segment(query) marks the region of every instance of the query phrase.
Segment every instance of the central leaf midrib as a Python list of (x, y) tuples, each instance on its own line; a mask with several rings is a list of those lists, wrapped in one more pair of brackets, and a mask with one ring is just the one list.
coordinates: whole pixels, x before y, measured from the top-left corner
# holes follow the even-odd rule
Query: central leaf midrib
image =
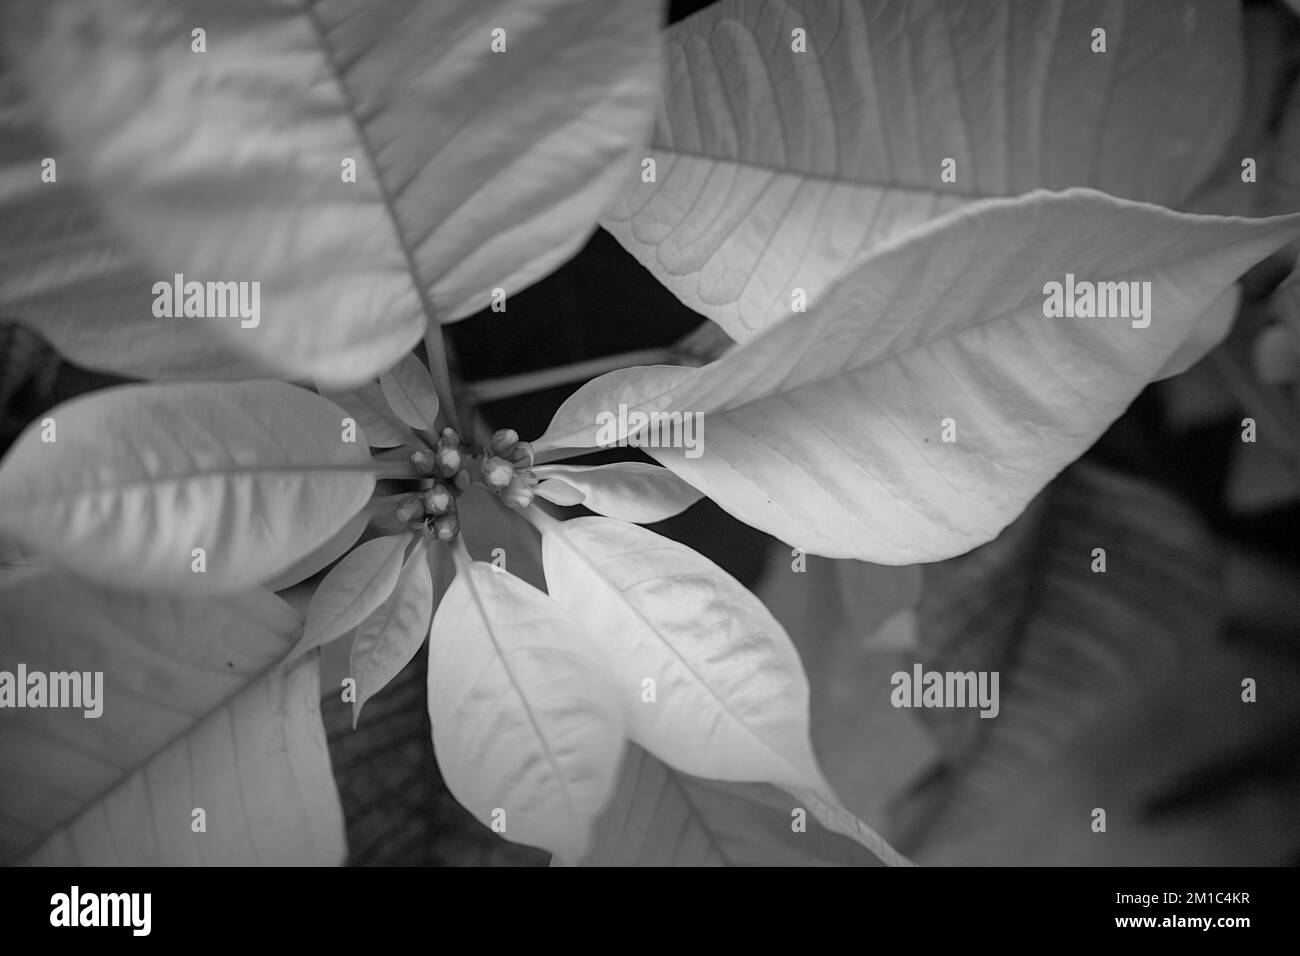
[[(941, 330), (934, 335), (851, 368), (828, 372), (796, 386), (786, 387), (784, 383), (766, 394), (727, 408), (708, 408), (701, 410), (705, 414), (725, 414), (755, 403), (802, 388), (819, 386), (829, 380), (900, 360), (905, 355), (929, 348), (936, 343), (959, 337), (989, 325), (1015, 318), (1035, 296), (1030, 293), (1013, 307), (956, 329)], [(657, 403), (664, 398), (679, 393), (700, 381), (707, 370), (728, 361), (733, 352), (708, 365), (690, 370), (696, 373), (679, 384), (637, 400), (635, 404), (628, 404), (628, 412), (658, 411)], [(897, 250), (905, 241), (909, 244), (927, 238), (934, 232), (933, 224), (941, 220), (935, 219), (919, 227), (918, 233), (900, 236), (898, 242), (888, 243), (859, 263), (856, 271), (879, 258)], [(1171, 260), (1158, 257), (1151, 262), (1129, 268), (1119, 273), (1113, 281), (1129, 281), (1129, 277), (1142, 274), (1147, 270), (1167, 266)], [(560, 447), (573, 437), (584, 441), (588, 431), (569, 431), (548, 441), (548, 445)], [(1194, 263), (1224, 250), (1220, 247), (1186, 258), (1186, 263)], [(787, 322), (796, 321), (791, 315), (764, 330), (753, 342)], [(688, 370), (689, 366), (669, 366)], [(851, 281), (849, 275), (840, 282)], [(627, 437), (638, 433), (629, 431)], [(1022, 197), (1008, 202), (1019, 202)]]
[(163, 485), (211, 479), (233, 479), (266, 475), (292, 475), (305, 476), (317, 474), (354, 474), (363, 475), (380, 469), (368, 462), (348, 465), (279, 466), (251, 466), (243, 468), (226, 468), (175, 475), (154, 476), (117, 482), (98, 482), (92, 487), (68, 488), (57, 485), (37, 493), (5, 499), (8, 504), (21, 505), (53, 499), (62, 500), (91, 498)]
[[(294, 642), (291, 637), (284, 652), (274, 657), (270, 664), (249, 674), (247, 680), (208, 709), (197, 715), (189, 723), (133, 764), (123, 770), (115, 780), (86, 799), (72, 812), (50, 826), (34, 841), (16, 855), (16, 859), (28, 860), (56, 835), (70, 827), (94, 807), (100, 805), (128, 783), (137, 774), (144, 772), (151, 763), (167, 751), (196, 732), (198, 728), (233, 703), (257, 683), (269, 677), (278, 668), (284, 668), (287, 673), (299, 663), (291, 664), (287, 661)], [(303, 622), (299, 620), (295, 630), (300, 630)]]
[[(440, 323), (436, 316), (432, 301), (415, 258), (414, 251), (406, 240), (393, 196), (384, 177), (375, 151), (368, 136), (355, 99), (329, 42), (328, 31), (315, 10), (315, 0), (303, 0), (301, 10), (314, 32), (322, 59), (333, 80), (340, 97), (342, 110), (352, 127), (367, 164), (372, 172), (379, 200), (391, 229), (395, 243), (402, 256), (410, 282), (424, 318), (426, 332), (436, 331), (441, 336)], [(435, 392), (447, 415), (455, 419), (455, 403), (448, 383), (436, 369), (432, 375)], [(431, 335), (425, 334), (426, 348), (432, 351), (428, 344)], [(431, 353), (428, 360), (435, 361)]]
[(496, 655), (501, 664), (538, 740), (542, 743), (544, 753), (563, 794), (571, 816), (575, 819), (581, 819), (567, 778), (560, 766), (548, 738), (544, 733), (535, 715), (530, 701), (516, 677), (503, 648), (496, 638), (487, 608), (473, 579), (473, 564), (466, 564), (463, 574)]

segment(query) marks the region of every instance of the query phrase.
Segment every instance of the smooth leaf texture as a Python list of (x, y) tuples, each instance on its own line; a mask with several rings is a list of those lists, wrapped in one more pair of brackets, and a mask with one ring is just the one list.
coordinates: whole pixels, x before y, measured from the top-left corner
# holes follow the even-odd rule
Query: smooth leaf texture
[(510, 574), (483, 563), (465, 561), (443, 597), (432, 623), (428, 669), (430, 720), (439, 767), (450, 790), (481, 822), (492, 825), (495, 811), (504, 811), (504, 836), (513, 841), (543, 847), (567, 862), (581, 859), (590, 844), (592, 825), (614, 789), (623, 745), (623, 710), (596, 651), (578, 623), (549, 597)]
[(393, 368), (380, 376), (380, 387), (389, 407), (400, 420), (412, 428), (433, 431), (440, 404), (430, 373), (416, 357), (408, 354)]
[[(152, 277), (122, 240), (110, 232), (90, 198), (82, 168), (40, 128), (41, 108), (26, 94), (13, 71), (0, 70), (0, 314), (18, 317), (39, 330), (66, 357), (82, 366), (142, 378), (222, 379), (263, 377), (266, 372), (231, 349), (203, 320), (156, 320), (152, 313)], [(52, 183), (42, 182), (42, 160), (55, 158), (57, 179)]]
[[(303, 622), (282, 600), (263, 589), (225, 598), (166, 597), (105, 591), (57, 572), (36, 574), (0, 590), (0, 660), (7, 671), (22, 661), (30, 671), (103, 671), (102, 716), (88, 720), (81, 709), (6, 709), (0, 724), (0, 858), (58, 865), (335, 865), (344, 858), (343, 819), (333, 782), (319, 708), (320, 692), (315, 655), (288, 669), (279, 665)], [(192, 832), (193, 808), (206, 810), (206, 832)]]
[(586, 499), (584, 493), (570, 483), (559, 478), (549, 478), (540, 482), (536, 489), (536, 495), (556, 505), (567, 507), (579, 505)]
[[(797, 654), (784, 631), (757, 598), (720, 568), (690, 548), (632, 524), (606, 518), (582, 518), (543, 525), (543, 557), (549, 593), (595, 637), (609, 660), (632, 739), (679, 770), (709, 779), (764, 782), (800, 786), (819, 779), (809, 740), (807, 683)], [(655, 702), (644, 701), (645, 680), (653, 681)]]
[[(412, 658), (427, 637), (434, 608), (434, 583), (429, 564), (430, 557), (428, 539), (420, 538), (403, 565), (391, 594), (358, 625), (351, 649), (351, 675), (356, 681), (356, 699), (353, 704), (353, 724), (354, 728), (364, 704), (384, 687)], [(446, 549), (440, 546), (438, 554), (444, 554)]]
[[(766, 3), (724, 0), (668, 28), (663, 100), (648, 155), (657, 161), (656, 183), (637, 181), (601, 224), (687, 305), (718, 322), (739, 341), (791, 313), (795, 287), (814, 303), (866, 253), (892, 237), (975, 198), (1009, 196), (1040, 188), (1089, 187), (1133, 199), (1175, 206), (1203, 179), (1236, 128), (1242, 89), (1240, 11), (1237, 2), (1170, 3), (1165, 0), (908, 0), (788, 0)], [(1092, 29), (1107, 29), (1106, 53), (1091, 52)], [(806, 52), (793, 52), (792, 29), (806, 30)], [(942, 181), (942, 163), (953, 159), (955, 182)]]
[[(564, 403), (535, 449), (596, 446), (600, 414), (615, 409), (704, 413), (708, 426), (704, 454), (692, 460), (673, 447), (647, 450), (742, 521), (813, 553), (895, 565), (934, 561), (962, 552), (996, 535), (1049, 479), (1092, 444), (1188, 338), (1196, 322), (1243, 272), (1300, 233), (1300, 217), (1252, 220), (1183, 215), (1082, 189), (984, 202), (936, 221), (864, 261), (808, 315), (791, 317), (702, 368), (659, 366), (615, 371), (590, 382)], [(1065, 282), (1068, 273), (1083, 281), (1150, 282), (1150, 326), (1136, 329), (1128, 318), (1045, 318), (1046, 283)], [(945, 418), (955, 422), (956, 442), (941, 441)]]
[(303, 635), (294, 652), (299, 653), (336, 639), (359, 625), (387, 600), (397, 586), (407, 548), (414, 538), (408, 531), (372, 539), (352, 551), (327, 575), (313, 595), (307, 613)]
[(388, 448), (400, 446), (410, 440), (407, 426), (391, 410), (380, 386), (375, 383), (366, 383), (346, 392), (323, 392), (324, 396), (338, 405), (357, 421), (371, 447)]
[[(366, 502), (375, 483), (363, 435), (354, 445), (341, 442), (341, 409), (312, 392), (280, 382), (257, 382), (123, 386), (80, 397), (51, 410), (58, 427), (57, 443), (42, 444), (38, 422), (21, 435), (0, 465), (0, 531), (81, 574), (114, 587), (211, 594), (236, 592), (275, 576), (337, 534)], [(195, 574), (193, 550), (205, 549), (206, 572)]]
[(550, 593), (595, 637), (606, 656), (628, 724), (630, 738), (678, 770), (719, 780), (772, 783), (787, 789), (822, 825), (854, 839), (888, 863), (905, 863), (876, 833), (842, 807), (816, 764), (809, 733), (808, 686), (799, 658), (783, 629), (755, 596), (705, 557), (683, 545), (632, 524), (602, 517), (560, 522), (540, 516), (546, 577)]
[(621, 462), (595, 466), (546, 465), (533, 468), (539, 479), (561, 479), (582, 494), (581, 504), (598, 514), (640, 524), (656, 523), (680, 513), (700, 499), (703, 495), (668, 469), (642, 462)]
[(315, 550), (301, 559), (284, 571), (268, 579), (263, 585), (269, 590), (278, 592), (302, 583), (344, 556), (362, 536), (370, 522), (370, 506), (356, 514), (336, 534)]
[[(276, 372), (349, 388), (389, 368), (418, 342), (428, 322), (459, 319), (487, 305), (493, 288), (514, 292), (552, 271), (580, 247), (621, 179), (630, 154), (648, 134), (658, 76), (660, 6), (640, 0), (459, 0), (455, 2), (328, 0), (298, 4), (229, 3), (225, 0), (61, 2), (5, 4), (10, 51), (22, 64), (52, 125), (80, 160), (111, 221), (139, 248), (159, 280), (259, 281), (262, 317), (257, 328), (241, 328), (239, 321), (204, 319), (232, 346)], [(191, 52), (191, 29), (205, 28), (207, 53)], [(506, 30), (506, 54), (490, 50), (493, 28)], [(346, 181), (344, 160), (355, 162), (355, 182)]]
[[(765, 784), (728, 783), (698, 778), (676, 771), (636, 745), (630, 745), (621, 768), (617, 790), (598, 822), (592, 850), (581, 864), (597, 866), (743, 866), (880, 865), (881, 861), (856, 842), (822, 828), (800, 802), (775, 787)], [(796, 809), (804, 809), (803, 832), (793, 830)]]

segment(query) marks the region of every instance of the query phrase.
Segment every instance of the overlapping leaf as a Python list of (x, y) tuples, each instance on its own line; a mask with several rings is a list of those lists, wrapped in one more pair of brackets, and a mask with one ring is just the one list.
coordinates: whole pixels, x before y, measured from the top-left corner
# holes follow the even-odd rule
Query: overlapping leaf
[[(279, 865), (338, 864), (344, 853), (342, 816), (332, 779), (319, 708), (319, 682), (314, 654), (289, 669), (278, 665), (302, 626), (302, 619), (277, 597), (263, 590), (218, 599), (127, 594), (105, 591), (59, 573), (41, 572), (0, 588), (0, 663), (11, 672), (20, 661), (31, 672), (103, 672), (101, 716), (86, 719), (81, 708), (7, 710), (0, 726), (0, 858), (61, 865)], [(205, 829), (199, 829), (195, 809), (203, 809)]]
[(314, 551), (300, 559), (284, 571), (264, 581), (268, 590), (281, 591), (302, 583), (344, 556), (362, 536), (370, 522), (374, 498), (371, 505), (356, 514), (332, 537)]
[(380, 376), (380, 386), (382, 393), (393, 413), (407, 426), (417, 429), (432, 430), (439, 411), (440, 403), (434, 383), (429, 372), (415, 356), (408, 354), (392, 368)]
[(407, 549), (413, 538), (408, 532), (371, 539), (349, 553), (325, 578), (312, 596), (302, 638), (295, 652), (301, 652), (341, 637), (365, 620), (389, 598), (398, 583)]
[[(690, 548), (633, 525), (604, 517), (549, 523), (542, 539), (548, 592), (591, 632), (610, 658), (620, 701), (628, 714), (631, 738), (682, 771), (714, 779), (799, 785), (817, 777), (807, 734), (808, 690), (799, 659), (783, 630), (754, 596), (722, 570)], [(653, 686), (653, 699), (647, 699), (648, 680)]]
[[(582, 504), (598, 514), (640, 524), (649, 524), (664, 520), (685, 510), (702, 497), (700, 492), (667, 469), (642, 462), (619, 462), (598, 466), (544, 465), (533, 469), (538, 477), (544, 480), (537, 493), (559, 504)], [(579, 497), (571, 501), (559, 500), (546, 492), (546, 482), (558, 479), (579, 492)]]
[[(14, 72), (0, 69), (0, 313), (19, 317), (39, 330), (63, 355), (82, 366), (143, 378), (202, 380), (264, 377), (264, 369), (236, 352), (204, 320), (157, 320), (152, 311), (154, 277), (122, 239), (112, 233), (93, 203), (83, 168), (40, 128), (41, 108), (26, 94)], [(42, 181), (42, 161), (54, 159), (54, 182)]]
[(441, 601), (430, 634), (429, 673), (429, 712), (438, 764), (453, 795), (479, 819), (513, 841), (543, 847), (569, 863), (581, 859), (590, 844), (592, 825), (614, 789), (623, 742), (623, 707), (609, 681), (601, 657), (574, 618), (544, 594), (510, 574), (482, 562), (465, 562)]
[[(628, 369), (601, 376), (567, 399), (536, 448), (595, 447), (602, 415), (626, 403), (628, 411), (702, 413), (708, 425), (704, 454), (693, 459), (677, 448), (650, 448), (652, 454), (735, 516), (791, 544), (815, 553), (895, 565), (931, 561), (965, 551), (997, 534), (1048, 480), (1092, 443), (1185, 342), (1198, 319), (1241, 273), (1300, 233), (1300, 217), (1248, 220), (1183, 215), (1081, 189), (978, 204), (938, 220), (859, 264), (812, 312), (783, 321), (702, 369), (667, 366)], [(1146, 327), (1130, 303), (1130, 317), (1047, 318), (1047, 282), (1065, 283), (1069, 274), (1088, 282), (1150, 283)]]
[(212, 594), (239, 591), (275, 576), (329, 540), (363, 507), (375, 483), (363, 434), (353, 444), (342, 441), (342, 410), (314, 393), (278, 381), (122, 386), (74, 399), (50, 411), (57, 427), (56, 442), (43, 443), (39, 423), (25, 431), (0, 464), (0, 530), (36, 552), (46, 554), (80, 574), (116, 587)]
[[(223, 0), (65, 0), (5, 4), (6, 39), (43, 109), (113, 222), (142, 253), (153, 280), (260, 281), (262, 321), (253, 329), (228, 320), (203, 319), (229, 346), (277, 372), (344, 388), (374, 377), (412, 349), (429, 321), (451, 321), (485, 307), (495, 287), (512, 293), (551, 271), (580, 247), (623, 174), (629, 154), (648, 132), (658, 71), (658, 5), (637, 0), (462, 0), (451, 2), (336, 0), (298, 4), (227, 3)], [(129, 320), (144, 320), (134, 302), (148, 290), (130, 290)], [(195, 28), (205, 30), (205, 53), (192, 49)], [(492, 51), (496, 29), (505, 43), (505, 52)]]
[[(932, 217), (978, 197), (1010, 196), (1039, 188), (1093, 187), (1117, 196), (1175, 206), (1202, 180), (1235, 130), (1240, 107), (1242, 53), (1238, 3), (1086, 0), (923, 0), (898, 4), (887, 0), (723, 0), (668, 29), (663, 101), (648, 154), (657, 164), (655, 182), (639, 181), (601, 223), (647, 268), (690, 307), (713, 319), (740, 341), (791, 312), (795, 287), (815, 302), (871, 248)], [(1092, 51), (1096, 28), (1106, 31), (1106, 52)], [(944, 182), (942, 164), (950, 159), (955, 181)], [(802, 30), (807, 51), (796, 51), (795, 30)]]
[(358, 625), (351, 649), (351, 675), (356, 681), (356, 697), (353, 708), (354, 727), (364, 704), (386, 685), (411, 659), (427, 637), (435, 604), (435, 586), (429, 563), (430, 559), (428, 539), (421, 537), (412, 549), (395, 581), (391, 594)]
[(346, 392), (324, 392), (325, 397), (342, 407), (356, 420), (372, 447), (390, 448), (402, 445), (409, 440), (408, 426), (391, 410), (380, 386), (375, 383), (366, 383)]
[(824, 826), (851, 837), (890, 864), (903, 861), (880, 837), (842, 808), (815, 762), (809, 733), (808, 686), (797, 654), (786, 633), (756, 597), (706, 558), (687, 547), (632, 524), (606, 518), (582, 518), (564, 522), (543, 521), (543, 553), (549, 592), (596, 638), (608, 661), (632, 740), (679, 771), (722, 781), (771, 783), (788, 791)]

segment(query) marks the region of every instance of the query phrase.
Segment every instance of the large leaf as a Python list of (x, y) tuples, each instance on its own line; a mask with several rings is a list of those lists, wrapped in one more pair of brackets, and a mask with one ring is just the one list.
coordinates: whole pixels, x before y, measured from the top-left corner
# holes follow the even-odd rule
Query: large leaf
[(545, 866), (552, 857), (544, 851), (502, 839), (478, 822), (448, 791), (437, 769), (428, 729), (426, 655), (421, 652), (386, 688), (366, 705), (366, 719), (353, 728), (351, 705), (335, 693), (322, 698), (321, 704), (334, 773), (347, 824), (348, 860), (349, 866)]
[[(20, 661), (31, 672), (103, 672), (101, 716), (87, 720), (80, 709), (7, 709), (0, 725), (0, 858), (58, 865), (185, 864), (255, 865), (337, 864), (344, 856), (342, 820), (321, 724), (316, 659), (312, 656), (287, 669), (279, 665), (301, 626), (301, 618), (277, 597), (263, 590), (224, 598), (181, 598), (108, 592), (58, 573), (40, 573), (0, 589), (0, 668), (13, 672)], [(195, 833), (194, 809), (205, 810), (207, 830)]]
[(881, 860), (853, 840), (825, 829), (810, 814), (807, 807), (778, 788), (765, 784), (741, 784), (702, 779), (676, 771), (639, 747), (630, 744), (621, 769), (617, 790), (598, 822), (592, 850), (581, 863), (596, 866), (740, 866), (881, 865)]
[[(799, 658), (784, 631), (754, 596), (716, 565), (690, 548), (632, 524), (606, 518), (583, 518), (547, 523), (542, 538), (548, 592), (584, 625), (605, 650), (615, 677), (619, 700), (628, 717), (630, 737), (675, 767), (697, 776), (734, 781), (758, 781), (795, 786), (817, 779), (808, 733), (808, 689)], [(647, 698), (645, 681), (653, 682), (653, 701)]]
[[(1198, 319), (1242, 272), (1300, 233), (1300, 217), (1249, 220), (1183, 215), (1082, 189), (982, 203), (940, 219), (864, 261), (810, 313), (785, 320), (703, 368), (661, 366), (614, 371), (589, 383), (565, 401), (536, 450), (597, 446), (604, 418), (625, 403), (629, 422), (635, 412), (702, 413), (709, 427), (703, 454), (691, 459), (679, 448), (649, 448), (650, 453), (741, 520), (810, 552), (895, 565), (932, 561), (963, 552), (997, 534), (1054, 475), (1093, 443), (1188, 338)], [(1065, 282), (1068, 274), (1089, 281), (1150, 282), (1146, 328), (1135, 318), (1047, 318), (1045, 284)], [(942, 441), (947, 418), (956, 426), (955, 441)]]
[[(635, 523), (648, 524), (664, 520), (685, 510), (703, 497), (700, 492), (667, 469), (642, 462), (619, 462), (597, 466), (544, 465), (533, 469), (538, 477), (547, 480), (559, 479), (579, 492), (580, 497), (576, 502), (599, 514)], [(539, 487), (539, 494), (547, 496)]]
[[(390, 682), (412, 658), (428, 635), (435, 602), (435, 585), (429, 562), (435, 557), (430, 554), (429, 539), (421, 536), (402, 567), (390, 595), (358, 625), (351, 649), (351, 674), (356, 681), (356, 697), (353, 708), (354, 727), (364, 704)], [(445, 547), (439, 544), (436, 557), (445, 553)]]
[[(791, 0), (777, 4), (722, 0), (667, 30), (668, 76), (648, 156), (657, 161), (656, 182), (638, 181), (601, 223), (687, 305), (718, 322), (740, 341), (789, 313), (795, 287), (814, 303), (872, 247), (974, 198), (1015, 195), (1038, 188), (1090, 187), (1128, 198), (1176, 206), (1206, 174), (1235, 130), (1243, 85), (1239, 3), (1231, 2), (1172, 3), (1167, 0), (919, 0)], [(1091, 53), (1093, 29), (1107, 30), (1106, 53)], [(941, 180), (941, 162), (955, 160), (955, 183)], [(792, 50), (794, 29), (806, 31), (806, 53)]]
[[(25, 94), (14, 73), (0, 69), (0, 314), (16, 316), (40, 330), (65, 356), (82, 366), (146, 378), (218, 379), (260, 377), (265, 373), (254, 363), (237, 355), (206, 322), (195, 320), (161, 321), (152, 315), (152, 282), (156, 280), (119, 238), (111, 234), (93, 204), (75, 158), (68, 156), (39, 128), (40, 108)], [(42, 160), (56, 160), (54, 183), (42, 182)]]
[[(121, 386), (80, 397), (52, 409), (57, 441), (44, 444), (38, 422), (21, 435), (0, 466), (0, 531), (85, 576), (114, 586), (208, 594), (238, 591), (275, 576), (337, 534), (365, 503), (375, 483), (363, 435), (354, 443), (342, 442), (341, 409), (312, 392), (280, 382)], [(206, 571), (196, 574), (194, 549), (203, 548)]]
[(719, 781), (772, 783), (790, 792), (822, 825), (852, 838), (889, 863), (905, 862), (871, 829), (842, 808), (814, 758), (809, 732), (808, 685), (796, 651), (780, 625), (754, 595), (705, 557), (686, 546), (629, 523), (601, 517), (560, 522), (537, 517), (543, 532), (543, 555), (549, 592), (596, 638), (607, 659), (632, 740), (678, 770)]
[[(78, 159), (111, 220), (145, 256), (154, 280), (260, 281), (262, 321), (255, 329), (226, 320), (204, 319), (228, 344), (278, 372), (345, 388), (385, 371), (418, 342), (427, 322), (459, 319), (488, 305), (493, 287), (513, 292), (548, 274), (581, 246), (649, 127), (658, 70), (659, 5), (638, 0), (461, 0), (450, 2), (339, 0), (288, 4), (194, 0), (66, 0), (56, 3), (18, 2), (4, 5), (10, 52), (20, 61), (49, 121)], [(192, 52), (191, 30), (206, 30), (206, 53)], [(505, 31), (507, 53), (490, 49), (497, 27)], [(355, 182), (345, 181), (345, 160), (355, 163)]]
[(571, 863), (584, 855), (590, 842), (592, 825), (614, 789), (623, 742), (623, 709), (596, 651), (575, 619), (544, 594), (510, 574), (483, 563), (464, 561), (437, 609), (430, 634), (428, 702), (434, 745), (443, 777), (456, 798), (482, 822), (493, 825), (510, 840), (542, 847)]

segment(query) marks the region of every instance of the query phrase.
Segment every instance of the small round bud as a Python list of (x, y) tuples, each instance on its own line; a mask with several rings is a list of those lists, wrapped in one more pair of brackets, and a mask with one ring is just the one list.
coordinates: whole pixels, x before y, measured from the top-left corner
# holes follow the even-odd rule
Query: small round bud
[(440, 446), (437, 452), (437, 465), (438, 469), (444, 477), (450, 477), (456, 474), (462, 468), (462, 458), (458, 448), (447, 446)]
[(459, 522), (456, 514), (446, 514), (436, 518), (433, 525), (433, 529), (439, 539), (445, 541), (449, 541), (455, 538), (459, 531)]
[(447, 427), (442, 430), (439, 443), (445, 446), (456, 447), (460, 446), (460, 437), (454, 428)]
[(453, 480), (455, 485), (458, 490), (464, 492), (472, 485), (472, 478), (468, 470), (461, 470), (456, 473)]
[(491, 487), (499, 489), (506, 487), (514, 476), (513, 466), (507, 461), (497, 456), (487, 456), (482, 462), (482, 472), (485, 482)]
[(452, 509), (454, 500), (448, 488), (444, 485), (438, 484), (424, 492), (423, 503), (426, 512), (432, 515), (443, 515)]
[(434, 475), (437, 467), (437, 458), (434, 453), (428, 450), (420, 450), (415, 452), (411, 456), (411, 461), (419, 475), (426, 476)]
[(403, 497), (396, 506), (396, 517), (403, 522), (409, 522), (424, 516), (424, 506), (419, 496), (412, 494)]
[(519, 510), (527, 508), (531, 503), (535, 493), (533, 489), (523, 477), (516, 475), (501, 494), (502, 501), (509, 507)]
[(491, 450), (497, 455), (508, 458), (511, 452), (519, 441), (519, 437), (516, 431), (512, 429), (500, 429), (494, 433), (490, 441)]
[(531, 468), (534, 462), (534, 454), (532, 445), (528, 442), (520, 441), (511, 449), (510, 453), (506, 456), (516, 468)]

